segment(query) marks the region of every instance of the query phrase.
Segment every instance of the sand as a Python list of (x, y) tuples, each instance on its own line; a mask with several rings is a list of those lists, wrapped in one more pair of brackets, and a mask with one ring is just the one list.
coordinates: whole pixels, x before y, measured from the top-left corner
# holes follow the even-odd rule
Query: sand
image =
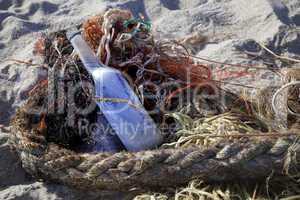
[[(18, 107), (25, 101), (31, 88), (45, 76), (45, 72), (37, 67), (24, 64), (16, 64), (6, 59), (17, 59), (27, 61), (33, 58), (32, 51), (33, 43), (42, 32), (50, 32), (70, 27), (80, 23), (89, 16), (94, 15), (111, 7), (128, 8), (137, 16), (140, 12), (153, 23), (156, 36), (163, 38), (179, 38), (195, 32), (208, 37), (207, 45), (191, 44), (196, 55), (218, 61), (260, 66), (271, 66), (272, 62), (279, 67), (285, 67), (284, 63), (268, 59), (269, 55), (265, 55), (258, 47), (255, 41), (261, 42), (270, 46), (276, 53), (289, 56), (300, 56), (300, 34), (299, 30), (300, 22), (300, 0), (253, 0), (249, 1), (241, 0), (113, 0), (97, 0), (93, 1), (79, 0), (54, 0), (50, 1), (36, 0), (0, 0), (0, 123), (8, 127), (10, 118)], [(23, 171), (14, 152), (10, 150), (8, 143), (9, 131), (0, 131), (0, 199), (79, 199), (83, 197), (81, 193), (65, 186), (36, 182)], [(254, 77), (242, 77), (231, 81), (258, 87), (270, 84), (280, 84), (277, 76), (267, 71), (262, 71)], [(265, 59), (246, 56), (245, 51), (261, 56)], [(96, 199), (98, 194), (84, 196), (91, 199)], [(235, 88), (235, 92), (241, 92), (240, 88)], [(32, 62), (39, 63), (38, 59)]]

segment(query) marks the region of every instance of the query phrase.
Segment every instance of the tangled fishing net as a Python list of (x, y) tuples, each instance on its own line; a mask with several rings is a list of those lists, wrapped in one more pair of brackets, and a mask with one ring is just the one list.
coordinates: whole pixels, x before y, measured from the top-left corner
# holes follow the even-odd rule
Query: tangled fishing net
[[(234, 94), (222, 88), (217, 80), (213, 80), (213, 70), (205, 64), (196, 62), (183, 44), (175, 40), (156, 40), (151, 31), (151, 24), (141, 17), (137, 19), (127, 10), (111, 9), (103, 14), (91, 17), (80, 26), (84, 38), (102, 62), (119, 70), (130, 80), (130, 84), (151, 116), (160, 128), (164, 138), (163, 144), (156, 150), (132, 153), (123, 151), (115, 154), (106, 152), (98, 153), (83, 151), (82, 147), (93, 142), (89, 131), (80, 123), (83, 121), (91, 123), (96, 122), (98, 108), (96, 107), (88, 113), (70, 113), (74, 108), (83, 108), (95, 102), (93, 95), (93, 81), (76, 54), (66, 37), (65, 30), (45, 35), (37, 41), (33, 52), (38, 56), (42, 57), (48, 70), (48, 78), (35, 87), (28, 100), (18, 111), (12, 123), (13, 129), (13, 146), (18, 151), (24, 168), (31, 174), (39, 178), (67, 184), (82, 189), (99, 189), (128, 191), (133, 189), (142, 192), (134, 199), (166, 199), (172, 195), (175, 199), (242, 199), (260, 196), (268, 198), (296, 195), (300, 191), (296, 184), (299, 180), (299, 154), (300, 149), (299, 132), (299, 69), (292, 69), (285, 73), (282, 88), (265, 88), (257, 92), (254, 98), (245, 98)], [(77, 87), (74, 102), (68, 95), (72, 87)], [(284, 121), (281, 116), (287, 116)], [(158, 89), (157, 85), (164, 86)]]

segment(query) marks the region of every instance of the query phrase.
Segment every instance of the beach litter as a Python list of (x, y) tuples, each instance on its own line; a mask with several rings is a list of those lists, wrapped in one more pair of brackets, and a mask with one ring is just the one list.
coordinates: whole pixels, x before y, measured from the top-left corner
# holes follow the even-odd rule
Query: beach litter
[[(219, 199), (269, 197), (295, 196), (299, 191), (297, 184), (299, 177), (299, 123), (299, 69), (278, 70), (278, 74), (282, 76), (283, 84), (279, 87), (253, 88), (257, 91), (255, 96), (238, 95), (221, 87), (224, 83), (246, 87), (250, 86), (214, 78), (215, 70), (207, 64), (199, 62), (202, 58), (191, 55), (191, 51), (181, 41), (168, 39), (156, 39), (151, 30), (151, 24), (142, 17), (135, 19), (129, 10), (111, 9), (104, 13), (90, 18), (78, 27), (83, 38), (98, 61), (96, 66), (105, 65), (118, 71), (128, 82), (128, 89), (135, 93), (137, 101), (142, 102), (138, 106), (134, 103), (113, 97), (95, 96), (96, 83), (95, 78), (89, 71), (80, 50), (74, 51), (66, 30), (48, 34), (37, 40), (34, 50), (36, 56), (43, 58), (49, 77), (36, 87), (26, 103), (17, 113), (12, 123), (15, 132), (14, 147), (19, 153), (25, 169), (35, 176), (60, 182), (82, 189), (104, 189), (125, 190), (132, 189), (141, 190), (141, 194), (135, 199), (165, 199), (169, 195), (173, 195), (174, 199)], [(136, 149), (134, 153), (120, 149), (118, 153), (103, 152), (86, 147), (94, 145), (95, 127), (109, 117), (104, 113), (104, 104), (113, 106), (126, 103), (130, 109), (145, 109), (159, 130), (154, 133), (163, 139), (150, 147)], [(114, 78), (108, 78), (101, 84), (116, 94), (121, 93), (123, 88), (112, 85)], [(136, 133), (133, 141), (136, 145), (140, 142), (148, 143), (148, 139)], [(229, 64), (227, 68), (218, 70), (228, 70), (236, 66)], [(274, 59), (287, 59), (274, 54)], [(266, 68), (252, 68), (252, 70), (269, 70)], [(101, 106), (94, 106), (100, 101), (105, 103)], [(130, 112), (126, 111), (124, 116), (130, 117)], [(129, 138), (120, 138), (126, 148), (124, 141)], [(288, 59), (294, 63), (298, 60)], [(91, 112), (76, 112), (82, 110)], [(27, 112), (37, 110), (42, 112)], [(184, 189), (183, 184), (189, 184)], [(149, 148), (154, 150), (142, 151)]]

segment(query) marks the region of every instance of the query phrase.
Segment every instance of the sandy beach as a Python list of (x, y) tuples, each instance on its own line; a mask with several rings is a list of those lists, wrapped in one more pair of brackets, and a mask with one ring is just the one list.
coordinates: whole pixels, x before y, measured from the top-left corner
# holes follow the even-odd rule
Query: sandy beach
[[(16, 155), (9, 147), (9, 123), (17, 108), (28, 98), (29, 92), (35, 85), (47, 75), (44, 70), (38, 66), (40, 61), (34, 57), (32, 50), (38, 36), (42, 34), (69, 28), (81, 23), (90, 16), (100, 13), (110, 8), (121, 8), (131, 10), (136, 17), (140, 14), (153, 23), (153, 30), (157, 38), (182, 38), (188, 35), (193, 34), (206, 36), (207, 40), (205, 43), (187, 42), (188, 46), (193, 49), (193, 54), (200, 57), (221, 62), (267, 67), (274, 66), (281, 68), (287, 66), (279, 61), (273, 63), (257, 44), (257, 42), (267, 45), (278, 55), (300, 58), (300, 0), (254, 0), (250, 1), (240, 0), (126, 0), (54, 0), (50, 1), (42, 0), (0, 0), (0, 126), (0, 173), (0, 199), (20, 199), (24, 200), (51, 199), (88, 199), (113, 198), (109, 192), (103, 193), (89, 193), (85, 194), (69, 187), (51, 183), (43, 183), (34, 179), (24, 172)], [(276, 74), (263, 70), (253, 76), (242, 76), (230, 81), (257, 87), (273, 84), (278, 84), (280, 81)], [(207, 61), (199, 60), (199, 62), (210, 65)], [(235, 87), (234, 91), (241, 92), (240, 88)], [(255, 59), (260, 55), (263, 59)], [(114, 194), (119, 197), (123, 194)], [(233, 87), (229, 85), (225, 87)]]

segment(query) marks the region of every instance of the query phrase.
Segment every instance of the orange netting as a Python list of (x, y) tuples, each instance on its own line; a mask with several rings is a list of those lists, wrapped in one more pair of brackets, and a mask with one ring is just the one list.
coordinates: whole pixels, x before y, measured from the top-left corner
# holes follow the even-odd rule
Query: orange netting
[(92, 49), (96, 51), (98, 49), (101, 39), (104, 34), (102, 31), (102, 26), (103, 20), (104, 20), (102, 15), (98, 15), (90, 18), (86, 21), (84, 22), (82, 26), (83, 30), (83, 34), (82, 32), (84, 38), (90, 46)]
[(210, 68), (204, 65), (196, 64), (193, 61), (186, 57), (181, 57), (179, 58), (173, 58), (175, 59), (167, 58), (165, 59), (163, 58), (159, 60), (160, 66), (165, 73), (176, 79), (179, 79), (185, 82), (189, 83), (193, 83), (197, 84), (198, 83), (203, 83), (204, 81), (208, 81), (212, 80), (211, 75), (212, 77)]

